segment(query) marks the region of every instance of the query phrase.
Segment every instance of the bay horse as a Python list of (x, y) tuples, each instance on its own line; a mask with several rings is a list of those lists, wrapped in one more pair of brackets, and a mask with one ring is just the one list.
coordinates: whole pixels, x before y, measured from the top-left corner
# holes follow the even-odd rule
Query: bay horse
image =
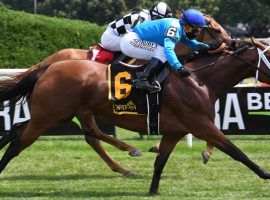
[[(10, 144), (0, 161), (0, 173), (5, 168), (9, 161), (34, 142), (44, 132), (54, 127), (62, 121), (72, 117), (77, 116), (87, 137), (95, 138), (109, 143), (121, 149), (122, 142), (104, 134), (98, 130), (93, 119), (95, 115), (104, 121), (129, 130), (139, 132), (146, 132), (146, 117), (139, 115), (115, 115), (112, 110), (112, 103), (107, 96), (108, 89), (106, 73), (106, 66), (95, 62), (83, 60), (68, 60), (55, 63), (48, 67), (38, 68), (17, 78), (0, 82), (0, 101), (11, 100), (31, 95), (31, 119), (23, 130), (11, 134)], [(252, 161), (228, 139), (221, 132), (214, 124), (215, 109), (214, 104), (217, 98), (245, 78), (254, 77), (257, 70), (253, 67), (258, 60), (257, 48), (249, 47), (230, 55), (223, 53), (216, 55), (203, 57), (188, 63), (186, 67), (193, 70), (192, 75), (186, 78), (180, 78), (178, 74), (171, 70), (168, 77), (169, 83), (165, 86), (160, 118), (160, 128), (162, 135), (160, 146), (160, 152), (156, 158), (152, 180), (149, 193), (153, 195), (157, 193), (162, 172), (171, 153), (175, 146), (187, 133), (191, 132), (196, 137), (206, 141), (236, 160), (242, 163), (263, 179), (269, 179), (270, 175)], [(259, 74), (259, 81), (270, 84), (270, 72), (266, 65), (261, 62)], [(267, 48), (262, 43), (256, 42), (256, 46), (261, 49)], [(265, 52), (267, 58), (270, 59), (270, 49)], [(1, 148), (4, 146), (1, 138)]]

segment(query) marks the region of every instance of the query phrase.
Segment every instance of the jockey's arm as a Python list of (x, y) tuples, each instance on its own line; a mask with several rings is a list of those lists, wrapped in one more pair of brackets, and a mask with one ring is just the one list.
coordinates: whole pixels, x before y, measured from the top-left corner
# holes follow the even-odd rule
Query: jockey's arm
[(210, 49), (210, 46), (209, 45), (205, 43), (199, 42), (197, 40), (193, 39), (194, 40), (189, 40), (189, 39), (185, 37), (181, 37), (181, 42), (188, 46), (188, 47), (194, 51), (197, 51), (203, 49)]
[[(131, 17), (131, 27), (132, 29), (137, 25), (145, 21), (146, 21), (150, 20), (148, 18), (148, 13), (147, 15), (146, 11), (142, 10), (144, 11), (139, 12), (138, 15), (133, 15)], [(135, 17), (137, 16), (137, 18)]]
[(166, 57), (166, 58), (170, 65), (173, 69), (178, 70), (181, 66), (182, 68), (182, 64), (179, 61), (174, 51), (175, 45), (176, 45), (176, 41), (168, 37), (167, 37), (165, 38), (164, 39), (164, 53)]

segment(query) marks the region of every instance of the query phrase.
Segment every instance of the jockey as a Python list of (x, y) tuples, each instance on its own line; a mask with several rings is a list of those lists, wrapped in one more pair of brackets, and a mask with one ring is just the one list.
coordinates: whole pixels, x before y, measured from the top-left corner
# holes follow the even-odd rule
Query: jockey
[(143, 59), (150, 60), (144, 71), (138, 74), (138, 79), (135, 87), (139, 88), (154, 91), (158, 90), (158, 87), (149, 83), (148, 79), (153, 77), (156, 70), (161, 68), (166, 61), (168, 61), (171, 67), (179, 73), (181, 77), (186, 77), (190, 75), (190, 72), (185, 68), (182, 65), (179, 61), (174, 51), (175, 46), (178, 42), (182, 42), (194, 51), (211, 48), (208, 44), (199, 42), (194, 39), (200, 32), (203, 28), (207, 27), (203, 14), (195, 9), (189, 9), (184, 12), (180, 19), (173, 18), (150, 21), (137, 25), (132, 32), (130, 32), (124, 36), (120, 44), (121, 50), (125, 55), (139, 59)]
[(121, 51), (120, 44), (120, 42), (122, 38), (126, 33), (131, 32), (134, 27), (139, 24), (145, 21), (172, 17), (172, 12), (170, 8), (167, 4), (163, 2), (159, 2), (152, 6), (152, 7), (149, 11), (144, 9), (142, 11), (138, 12), (133, 12), (126, 15), (122, 18), (114, 21), (110, 23), (109, 24), (107, 28), (103, 34), (101, 38), (101, 44), (104, 48), (114, 52), (117, 51)]

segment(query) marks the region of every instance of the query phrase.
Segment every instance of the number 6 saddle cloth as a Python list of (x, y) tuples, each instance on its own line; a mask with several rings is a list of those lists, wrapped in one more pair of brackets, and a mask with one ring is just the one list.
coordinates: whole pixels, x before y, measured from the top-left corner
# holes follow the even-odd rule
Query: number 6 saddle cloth
[[(108, 93), (108, 97), (112, 102), (113, 108), (113, 112), (118, 115), (125, 114), (131, 114), (148, 115), (148, 134), (158, 134), (159, 130), (151, 129), (151, 127), (159, 127), (159, 114), (161, 98), (163, 94), (162, 89), (159, 92), (151, 93), (148, 91), (136, 88), (134, 83), (137, 78), (137, 72), (140, 72), (144, 70), (144, 66), (137, 67), (120, 62), (118, 64), (114, 63), (108, 66), (107, 70), (108, 86), (109, 90)], [(158, 82), (161, 87), (166, 84), (166, 78), (168, 74), (168, 70), (165, 66), (164, 69), (158, 73), (154, 80)]]

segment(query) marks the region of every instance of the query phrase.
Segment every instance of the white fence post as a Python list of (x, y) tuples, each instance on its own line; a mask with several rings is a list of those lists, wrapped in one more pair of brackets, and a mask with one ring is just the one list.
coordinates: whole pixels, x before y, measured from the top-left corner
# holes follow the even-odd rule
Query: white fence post
[(187, 139), (187, 144), (189, 148), (192, 148), (193, 138), (192, 139), (192, 134), (190, 133), (186, 135)]

